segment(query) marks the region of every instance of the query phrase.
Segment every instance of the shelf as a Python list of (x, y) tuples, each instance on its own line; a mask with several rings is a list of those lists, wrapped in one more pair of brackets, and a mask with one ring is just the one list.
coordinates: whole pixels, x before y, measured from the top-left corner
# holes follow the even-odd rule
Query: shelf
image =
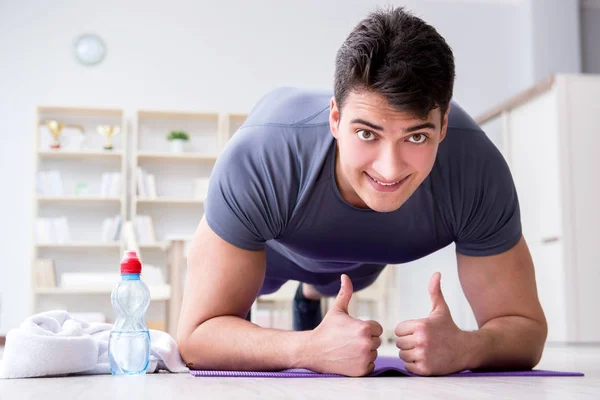
[(100, 204), (104, 203), (108, 204), (113, 203), (118, 204), (121, 202), (121, 198), (117, 197), (111, 197), (89, 196), (38, 196), (37, 198), (38, 202), (43, 203), (100, 203)]
[(197, 199), (181, 198), (157, 197), (159, 198), (137, 198), (136, 203), (140, 205), (143, 204), (155, 204), (176, 205), (201, 205), (205, 201)]
[(211, 112), (198, 112), (176, 111), (162, 111), (142, 110), (138, 110), (138, 119), (154, 119), (177, 120), (182, 120), (201, 121), (205, 120), (212, 121), (218, 121), (219, 117), (219, 113)]
[(226, 116), (231, 119), (247, 119), (248, 115), (247, 113), (227, 113)]
[(218, 156), (216, 155), (207, 155), (191, 153), (179, 153), (157, 152), (138, 152), (137, 157), (138, 161), (216, 161)]
[[(41, 295), (89, 295), (96, 294), (111, 295), (113, 288), (101, 287), (70, 287), (66, 288), (56, 287), (51, 288), (39, 288), (35, 289), (35, 293)], [(148, 286), (151, 294), (151, 300), (158, 301), (165, 300), (169, 300), (171, 296), (171, 289), (170, 285), (159, 285), (155, 286)]]
[(68, 243), (36, 243), (37, 248), (56, 249), (120, 249), (121, 243), (119, 242), (72, 242)]
[(69, 150), (38, 150), (37, 153), (40, 158), (49, 159), (79, 159), (88, 158), (111, 159), (120, 159), (123, 155), (123, 153), (119, 151), (105, 151), (99, 150), (97, 151), (91, 150), (73, 151)]
[(86, 108), (88, 107), (68, 107), (46, 106), (38, 106), (38, 113), (61, 114), (73, 114), (77, 116), (89, 116), (112, 117), (121, 117), (124, 111), (120, 109)]
[(167, 242), (159, 242), (155, 243), (139, 243), (138, 245), (140, 249), (145, 250), (143, 249), (150, 250), (161, 250), (165, 251), (169, 248), (170, 244)]

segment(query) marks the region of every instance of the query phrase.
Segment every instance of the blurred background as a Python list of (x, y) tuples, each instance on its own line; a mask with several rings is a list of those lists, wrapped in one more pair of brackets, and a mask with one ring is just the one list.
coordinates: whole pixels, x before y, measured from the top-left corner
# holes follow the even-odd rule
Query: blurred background
[[(267, 91), (280, 86), (331, 88), (336, 51), (355, 24), (378, 6), (403, 5), (437, 28), (455, 52), (457, 75), (454, 99), (479, 122), (510, 162), (522, 201), (526, 236), (532, 237), (541, 296), (551, 323), (551, 339), (558, 342), (600, 341), (598, 317), (583, 314), (599, 303), (593, 289), (600, 278), (593, 256), (598, 199), (597, 162), (592, 152), (599, 144), (597, 123), (600, 63), (600, 0), (441, 0), (397, 1), (357, 0), (274, 0), (68, 1), (0, 0), (0, 115), (3, 144), (0, 148), (1, 217), (0, 242), (0, 337), (34, 312), (57, 308), (66, 309), (92, 321), (111, 320), (110, 293), (124, 248), (139, 250), (154, 299), (147, 318), (152, 327), (172, 331), (185, 265), (185, 244), (202, 215), (202, 196), (215, 158), (258, 99)], [(389, 331), (402, 319), (425, 317), (431, 308), (426, 286), (433, 271), (442, 271), (442, 288), (457, 324), (464, 329), (477, 328), (457, 278), (454, 246), (415, 262), (391, 269), (371, 291), (357, 297), (355, 313), (366, 318), (377, 316)], [(256, 303), (255, 320), (264, 325), (289, 326), (289, 286), (275, 296)], [(534, 184), (547, 183), (542, 190)]]

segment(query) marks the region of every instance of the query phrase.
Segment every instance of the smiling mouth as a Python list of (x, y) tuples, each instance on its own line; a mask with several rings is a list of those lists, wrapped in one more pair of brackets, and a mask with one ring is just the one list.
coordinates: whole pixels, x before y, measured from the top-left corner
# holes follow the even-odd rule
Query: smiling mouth
[(367, 173), (366, 173), (369, 178), (370, 178), (377, 183), (382, 185), (385, 186), (392, 186), (397, 184), (403, 181), (406, 177), (401, 179), (394, 182), (383, 182), (376, 179)]
[(382, 189), (386, 191), (393, 190), (400, 186), (403, 182), (405, 182), (410, 175), (407, 176), (401, 179), (394, 182), (383, 182), (376, 179), (372, 177), (372, 176), (365, 172), (365, 173), (370, 180)]

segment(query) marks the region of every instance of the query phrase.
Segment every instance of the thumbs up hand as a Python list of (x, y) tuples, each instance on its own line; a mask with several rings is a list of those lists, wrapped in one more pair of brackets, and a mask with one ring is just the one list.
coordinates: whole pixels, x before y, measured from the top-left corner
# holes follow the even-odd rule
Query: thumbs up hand
[(432, 304), (432, 310), (427, 318), (400, 322), (395, 329), (395, 335), (397, 336), (396, 345), (400, 350), (399, 355), (405, 362), (406, 369), (411, 372), (422, 376), (443, 375), (464, 370), (465, 366), (464, 356), (466, 352), (465, 332), (459, 329), (453, 321), (449, 308), (445, 300), (440, 287), (441, 274), (437, 271), (429, 281), (429, 293)]
[(351, 317), (348, 313), (348, 306), (353, 293), (353, 287), (350, 278), (346, 275), (341, 275), (341, 288), (332, 306), (319, 326), (310, 332), (311, 336), (305, 349), (304, 353), (307, 358), (304, 362), (306, 367), (316, 372), (327, 373), (332, 373), (350, 376), (364, 376), (372, 372), (374, 368), (374, 362), (377, 357), (377, 350), (381, 344), (380, 337), (383, 331), (381, 325), (374, 321), (362, 321)]

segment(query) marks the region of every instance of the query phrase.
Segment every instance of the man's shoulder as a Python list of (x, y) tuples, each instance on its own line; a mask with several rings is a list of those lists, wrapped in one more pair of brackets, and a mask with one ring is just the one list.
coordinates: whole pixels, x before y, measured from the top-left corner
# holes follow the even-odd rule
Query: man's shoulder
[(286, 172), (290, 173), (298, 168), (304, 169), (315, 163), (319, 163), (326, 154), (333, 141), (328, 122), (330, 93), (324, 91), (287, 87), (283, 87), (272, 91), (263, 96), (249, 114), (245, 122), (228, 143), (224, 152), (228, 161), (237, 163), (247, 159), (257, 163), (275, 165), (290, 165), (287, 171), (279, 171), (279, 175)]
[(438, 159), (439, 163), (449, 163), (457, 167), (461, 166), (465, 168), (473, 167), (472, 163), (488, 157), (495, 157), (499, 154), (498, 150), (490, 139), (471, 116), (456, 102), (452, 102), (449, 115), (447, 133), (439, 148)]
[(220, 157), (219, 164), (226, 165), (228, 169), (238, 169), (246, 175), (254, 175), (262, 180), (274, 179), (287, 183), (286, 187), (292, 182), (296, 182), (300, 185), (306, 184), (305, 180), (312, 180), (325, 161), (333, 142), (328, 122), (330, 93), (323, 91), (285, 87), (270, 92), (263, 96), (250, 113), (246, 121), (229, 141)]
[[(434, 165), (430, 174), (428, 187), (436, 198), (446, 205), (449, 210), (480, 198), (486, 190), (486, 186), (493, 183), (488, 175), (494, 170), (500, 175), (509, 174), (508, 169), (504, 167), (505, 161), (500, 151), (470, 115), (454, 101), (451, 106), (446, 137), (440, 144)], [(499, 179), (498, 175), (494, 179)]]
[[(333, 141), (328, 122), (328, 101), (310, 92), (295, 89), (283, 88), (265, 95), (256, 105), (242, 126), (227, 143), (214, 166), (211, 176), (211, 186), (207, 203), (207, 220), (233, 243), (243, 248), (252, 249), (262, 248), (262, 241), (277, 237), (286, 229), (289, 219), (300, 201), (311, 189), (320, 178), (323, 167), (331, 154)], [(235, 236), (246, 230), (250, 230), (249, 239)], [(229, 223), (218, 222), (229, 218)]]
[(431, 173), (431, 191), (445, 209), (454, 235), (458, 251), (465, 255), (481, 256), (501, 253), (514, 245), (521, 235), (520, 216), (517, 196), (509, 166), (501, 152), (487, 135), (468, 114), (454, 103), (451, 110), (447, 137), (440, 145), (437, 162)]
[(281, 87), (271, 91), (266, 94), (258, 101), (249, 114), (245, 124), (247, 126), (267, 126), (271, 125), (296, 127), (305, 126), (313, 126), (321, 124), (326, 125), (328, 122), (330, 100), (333, 94), (330, 90), (311, 89), (291, 87)]
[(448, 129), (459, 129), (476, 130), (481, 131), (481, 129), (476, 122), (464, 108), (460, 104), (455, 101), (451, 101), (450, 108), (448, 124)]

